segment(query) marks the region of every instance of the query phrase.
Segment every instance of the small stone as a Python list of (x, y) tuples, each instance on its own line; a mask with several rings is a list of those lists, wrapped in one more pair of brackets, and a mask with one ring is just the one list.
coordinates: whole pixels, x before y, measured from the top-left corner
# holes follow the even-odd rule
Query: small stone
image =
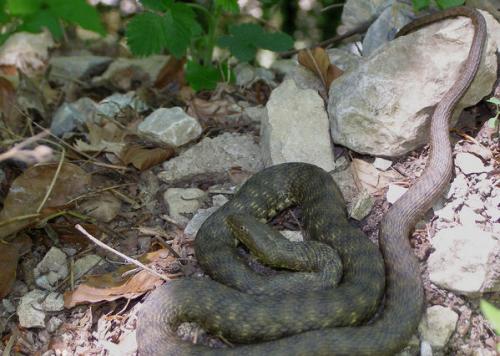
[(466, 175), (473, 174), (477, 174), (485, 172), (489, 172), (493, 169), (491, 166), (486, 166), (481, 159), (474, 155), (469, 153), (465, 153), (461, 152), (456, 155), (455, 160), (455, 165)]
[(202, 190), (195, 188), (189, 188), (185, 189), (181, 188), (170, 188), (165, 191), (163, 198), (169, 210), (169, 215), (176, 221), (182, 224), (186, 224), (190, 220), (181, 214), (191, 214), (197, 211), (200, 207), (202, 202), (206, 197), (206, 193)]
[(389, 184), (388, 190), (386, 194), (386, 198), (389, 203), (393, 204), (409, 189), (393, 184)]
[(45, 297), (41, 300), (41, 303), (43, 310), (51, 312), (60, 311), (64, 309), (64, 304), (63, 295), (60, 293), (51, 292), (53, 293), (50, 293)]
[(374, 204), (374, 200), (371, 196), (366, 190), (362, 190), (355, 199), (349, 210), (349, 216), (354, 219), (359, 221), (366, 217), (370, 212)]
[(36, 289), (31, 291), (22, 297), (19, 305), (17, 309), (17, 313), (20, 325), (25, 328), (40, 327), (45, 327), (45, 313), (40, 303), (40, 301), (46, 296), (46, 292)]
[(450, 309), (439, 305), (435, 305), (428, 308), (419, 326), (419, 330), (424, 340), (430, 343), (431, 346), (435, 348), (440, 349), (444, 347), (455, 330), (458, 319), (458, 314)]
[(210, 207), (212, 208), (204, 209), (199, 209), (198, 211), (189, 222), (184, 230), (185, 235), (195, 236), (197, 233), (199, 229), (205, 220), (217, 210), (218, 210), (218, 207)]
[(428, 341), (424, 340), (421, 342), (420, 349), (420, 356), (433, 356), (432, 347), (430, 343)]
[(45, 289), (53, 290), (57, 282), (67, 277), (68, 273), (67, 258), (63, 251), (53, 246), (47, 253), (39, 264), (37, 265), (33, 271), (37, 285)]
[(46, 327), (46, 330), (50, 333), (54, 333), (62, 324), (63, 322), (64, 321), (59, 318), (55, 316), (48, 320)]
[(494, 238), (492, 233), (486, 232), (474, 225), (468, 226), (462, 226), (458, 226), (438, 231), (432, 240), (432, 245), (435, 250), (430, 256), (428, 260), (429, 279), (433, 283), (443, 288), (467, 295), (474, 296), (480, 294), (481, 288), (487, 280), (487, 273), (491, 268), (488, 263), (491, 255), (494, 254), (498, 246), (498, 242)]
[(212, 197), (212, 203), (214, 207), (220, 207), (222, 206), (230, 200), (224, 195), (222, 194), (217, 194)]
[(457, 198), (461, 198), (465, 197), (468, 193), (469, 189), (468, 184), (468, 182), (466, 178), (463, 174), (458, 174), (452, 182), (449, 189), (446, 194), (446, 198), (449, 199), (453, 198), (453, 197)]
[(296, 231), (284, 230), (279, 232), (290, 241), (295, 242), (300, 242), (304, 241), (302, 233), (300, 231)]
[(481, 215), (474, 212), (474, 210), (467, 206), (463, 206), (460, 210), (458, 214), (460, 223), (465, 226), (472, 226), (478, 223), (484, 222), (486, 219)]
[(262, 169), (263, 165), (259, 146), (255, 142), (254, 137), (250, 135), (241, 135), (230, 133), (225, 133), (214, 138), (207, 137), (178, 156), (171, 159), (163, 164), (163, 171), (158, 174), (159, 178), (167, 183), (171, 183), (175, 181), (191, 179), (196, 176), (209, 174), (216, 177), (227, 177), (230, 169), (234, 167), (241, 167), (242, 170), (253, 173)]
[(490, 193), (492, 190), (492, 183), (487, 179), (482, 179), (476, 184), (476, 188), (479, 194), (483, 197), (487, 197)]
[(79, 279), (93, 268), (98, 265), (103, 261), (103, 258), (97, 255), (93, 254), (89, 255), (87, 255), (76, 260), (73, 267), (74, 278)]
[(5, 298), (3, 299), (2, 300), (2, 304), (5, 309), (8, 313), (12, 313), (15, 312), (16, 308), (15, 306), (9, 299)]
[(453, 204), (447, 204), (442, 208), (436, 211), (435, 210), (435, 215), (441, 219), (442, 220), (450, 222), (454, 221), (455, 214), (455, 210), (452, 205)]
[(82, 129), (85, 123), (90, 122), (95, 122), (97, 115), (97, 107), (95, 102), (89, 98), (83, 97), (72, 103), (63, 103), (54, 114), (51, 124), (50, 130), (54, 135), (61, 136), (66, 133), (73, 131), (76, 129)]
[(267, 110), (265, 107), (259, 106), (251, 106), (249, 107), (248, 107), (243, 110), (243, 115), (248, 118), (249, 118), (251, 122), (258, 123), (260, 123), (267, 114)]
[(473, 210), (474, 212), (479, 213), (484, 210), (484, 204), (479, 194), (471, 194), (473, 195), (469, 195), (465, 201), (465, 204)]
[(186, 114), (182, 108), (178, 107), (173, 107), (171, 108), (161, 108), (156, 110), (147, 117), (145, 119), (138, 127), (138, 132), (155, 140), (175, 147), (181, 146), (199, 137), (202, 132), (202, 127), (196, 119)]
[(382, 171), (385, 171), (391, 167), (393, 162), (389, 160), (377, 157), (374, 161), (373, 164), (374, 167)]
[(142, 113), (148, 110), (148, 106), (141, 100), (136, 96), (135, 92), (132, 91), (125, 94), (117, 93), (107, 97), (100, 101), (97, 105), (97, 109), (101, 115), (111, 118), (113, 118), (120, 113), (126, 109), (129, 108), (138, 113)]

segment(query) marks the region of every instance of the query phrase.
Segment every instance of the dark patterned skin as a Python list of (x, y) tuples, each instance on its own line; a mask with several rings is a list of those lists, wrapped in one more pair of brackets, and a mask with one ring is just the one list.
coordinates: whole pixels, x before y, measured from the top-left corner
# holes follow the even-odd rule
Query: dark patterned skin
[[(302, 163), (287, 163), (267, 168), (249, 179), (235, 196), (204, 223), (196, 239), (195, 251), (200, 264), (212, 278), (187, 278), (171, 282), (157, 289), (147, 298), (138, 317), (137, 338), (139, 355), (392, 355), (402, 349), (416, 330), (425, 303), (419, 265), (409, 245), (408, 236), (418, 218), (430, 207), (449, 181), (452, 173), (452, 158), (448, 130), (452, 111), (471, 83), (478, 69), (486, 39), (486, 27), (484, 19), (475, 9), (457, 7), (419, 19), (402, 29), (403, 34), (448, 17), (467, 16), (472, 20), (475, 32), (469, 55), (459, 79), (436, 107), (431, 120), (430, 137), (430, 157), (424, 173), (410, 189), (391, 207), (381, 222), (379, 236), (380, 251), (358, 230), (348, 224), (341, 194), (328, 173), (317, 167)], [(305, 228), (312, 240), (322, 242), (336, 249), (344, 268), (342, 280), (337, 287), (294, 294), (262, 295), (267, 289), (277, 288), (286, 281), (280, 277), (271, 283), (262, 280), (266, 278), (253, 272), (237, 254), (234, 239), (226, 222), (229, 216), (237, 214), (249, 214), (259, 219), (265, 218), (294, 203), (302, 207)], [(215, 349), (182, 341), (177, 337), (176, 329), (184, 321), (195, 321), (208, 331), (235, 343), (234, 347)], [(381, 315), (369, 323), (364, 323), (372, 317), (384, 292), (384, 270), (385, 274), (385, 296)]]

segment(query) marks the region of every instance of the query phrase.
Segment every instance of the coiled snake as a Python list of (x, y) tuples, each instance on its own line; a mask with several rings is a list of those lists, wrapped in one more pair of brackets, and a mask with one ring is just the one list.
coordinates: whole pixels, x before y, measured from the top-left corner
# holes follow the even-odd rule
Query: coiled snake
[[(390, 355), (403, 348), (416, 329), (422, 313), (424, 297), (418, 262), (410, 248), (408, 236), (416, 221), (430, 206), (449, 181), (452, 173), (452, 155), (448, 131), (452, 111), (474, 78), (481, 59), (486, 37), (485, 19), (475, 10), (463, 6), (421, 18), (403, 28), (398, 35), (404, 35), (428, 24), (448, 17), (467, 16), (472, 20), (475, 31), (468, 58), (458, 80), (436, 107), (431, 120), (430, 137), (430, 157), (424, 172), (414, 185), (391, 207), (381, 222), (379, 236), (380, 251), (359, 231), (348, 224), (341, 194), (329, 175), (320, 168), (302, 163), (289, 163), (270, 167), (250, 178), (235, 196), (204, 223), (195, 240), (195, 250), (199, 263), (216, 282), (207, 278), (189, 278), (173, 281), (157, 289), (147, 298), (138, 317), (137, 338), (139, 355)], [(249, 268), (237, 253), (231, 227), (226, 223), (231, 215), (248, 214), (260, 219), (266, 218), (276, 211), (296, 204), (301, 206), (305, 229), (311, 238), (331, 246), (337, 251), (344, 269), (342, 280), (337, 287), (310, 291), (306, 289), (297, 294), (273, 292), (282, 285), (287, 289), (286, 274), (293, 279), (296, 272), (279, 273), (269, 282)], [(180, 340), (176, 333), (177, 326), (186, 321), (195, 321), (208, 331), (238, 344), (234, 347), (214, 349)], [(382, 314), (370, 323), (358, 326), (371, 318), (376, 311), (384, 294)], [(309, 272), (299, 272), (306, 280)]]

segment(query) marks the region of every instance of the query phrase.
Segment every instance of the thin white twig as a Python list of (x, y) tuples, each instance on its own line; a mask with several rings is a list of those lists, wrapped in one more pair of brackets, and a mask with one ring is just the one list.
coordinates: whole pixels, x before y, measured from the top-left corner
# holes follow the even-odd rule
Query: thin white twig
[(151, 273), (157, 277), (161, 279), (166, 281), (170, 281), (171, 279), (157, 272), (143, 264), (137, 260), (133, 259), (118, 251), (110, 247), (94, 237), (84, 229), (81, 225), (78, 224), (74, 226), (78, 230), (83, 234), (89, 239), (97, 245), (117, 255), (122, 258), (128, 262), (133, 264)]

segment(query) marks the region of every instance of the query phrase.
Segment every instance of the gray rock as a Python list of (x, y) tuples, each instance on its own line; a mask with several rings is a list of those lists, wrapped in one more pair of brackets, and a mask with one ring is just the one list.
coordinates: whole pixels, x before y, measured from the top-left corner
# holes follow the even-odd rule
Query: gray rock
[(49, 80), (60, 84), (73, 83), (75, 79), (84, 80), (90, 79), (94, 75), (103, 72), (107, 66), (111, 63), (113, 59), (109, 57), (89, 55), (80, 55), (78, 56), (52, 56), (49, 62), (50, 67)]
[(382, 171), (386, 171), (387, 170), (391, 167), (393, 162), (389, 160), (377, 157), (374, 161), (373, 164), (374, 167)]
[(313, 90), (303, 90), (298, 88), (293, 80), (287, 80), (272, 92), (270, 99), (267, 104), (268, 115), (262, 123), (261, 130), (261, 146), (266, 166), (269, 166), (285, 162), (305, 162), (314, 164), (328, 171), (334, 170), (335, 166), (334, 158), (328, 133), (328, 119), (324, 107), (324, 103), (320, 96)]
[(438, 210), (435, 210), (435, 214), (439, 219), (450, 222), (454, 221), (455, 217), (455, 210), (452, 204), (448, 204)]
[(47, 253), (39, 264), (37, 265), (33, 271), (36, 283), (42, 288), (53, 291), (57, 283), (68, 276), (67, 257), (62, 250), (55, 247), (52, 247)]
[(467, 206), (462, 206), (462, 207), (458, 213), (458, 219), (462, 225), (467, 226), (473, 226), (486, 220), (483, 216), (475, 212), (474, 210)]
[(359, 193), (359, 190), (354, 179), (351, 167), (343, 170), (336, 171), (331, 174), (335, 182), (338, 186), (345, 200), (349, 205), (353, 204), (356, 197)]
[(393, 39), (398, 30), (405, 24), (411, 21), (414, 16), (411, 6), (400, 2), (395, 2), (385, 8), (369, 28), (363, 40), (363, 56), (368, 57), (377, 49)]
[(176, 221), (183, 225), (188, 223), (189, 219), (181, 214), (191, 214), (197, 211), (200, 207), (202, 202), (207, 196), (204, 191), (196, 188), (170, 188), (165, 191), (163, 196), (165, 203), (169, 210), (169, 215)]
[(222, 206), (227, 202), (230, 200), (224, 195), (222, 194), (217, 194), (212, 197), (212, 202), (213, 206), (217, 207), (221, 207)]
[(138, 125), (138, 132), (156, 141), (170, 145), (174, 147), (179, 147), (199, 137), (202, 132), (202, 128), (197, 119), (194, 118), (186, 114), (182, 108), (178, 107), (174, 107), (170, 108), (161, 108), (156, 110), (147, 117)]
[(111, 84), (116, 77), (124, 77), (120, 74), (130, 68), (136, 68), (144, 72), (148, 76), (150, 81), (154, 81), (160, 72), (169, 59), (169, 56), (161, 55), (153, 55), (145, 58), (132, 59), (130, 58), (121, 57), (112, 62), (104, 73), (100, 76), (93, 78), (92, 83), (94, 86), (107, 85)]
[(446, 198), (463, 198), (468, 194), (469, 190), (468, 182), (465, 176), (461, 174), (458, 174), (452, 182), (449, 189), (446, 194)]
[(44, 311), (52, 312), (64, 310), (64, 305), (63, 294), (59, 293), (52, 292), (45, 296), (44, 297), (41, 301), (41, 305)]
[[(455, 82), (461, 73), (463, 63), (467, 57), (473, 32), (472, 24), (464, 17), (432, 24), (416, 32), (392, 41), (378, 50), (354, 70), (346, 72), (332, 83), (329, 92), (328, 112), (330, 118), (333, 141), (360, 153), (385, 156), (399, 156), (413, 150), (427, 141), (430, 115), (434, 107), (442, 98), (444, 94)], [(488, 40), (481, 67), (472, 85), (455, 110), (453, 123), (463, 108), (475, 104), (490, 92), (496, 77), (496, 46), (492, 40)], [(500, 31), (500, 25), (488, 14), (484, 13), (490, 32)]]
[(484, 210), (484, 203), (481, 198), (479, 194), (470, 194), (465, 201), (465, 205), (466, 205), (471, 208), (474, 212), (479, 213)]
[(257, 81), (261, 80), (272, 87), (276, 86), (274, 79), (274, 73), (266, 68), (257, 68), (247, 63), (240, 63), (234, 68), (234, 72), (236, 76), (236, 84), (242, 87), (249, 87)]
[(394, 184), (389, 184), (388, 189), (386, 194), (386, 198), (389, 203), (393, 204), (409, 189), (398, 185)]
[(450, 309), (439, 305), (435, 305), (428, 308), (419, 326), (419, 331), (423, 339), (428, 342), (434, 348), (440, 349), (444, 347), (455, 330), (458, 319), (458, 314)]
[(184, 234), (191, 236), (195, 236), (197, 233), (199, 229), (205, 220), (217, 210), (220, 208), (216, 207), (210, 207), (212, 208), (204, 209), (199, 209), (198, 211), (189, 222), (184, 230)]
[(63, 320), (62, 320), (56, 316), (50, 318), (47, 323), (46, 328), (49, 333), (53, 333), (63, 324)]
[(136, 97), (135, 92), (132, 91), (125, 94), (117, 93), (114, 94), (105, 98), (98, 103), (97, 108), (98, 112), (102, 115), (111, 118), (113, 118), (124, 110), (128, 108), (133, 110), (138, 113), (141, 113), (149, 109), (148, 107), (143, 101)]
[(432, 245), (435, 250), (429, 257), (428, 261), (429, 279), (435, 284), (443, 288), (458, 292), (465, 295), (476, 296), (480, 294), (482, 286), (487, 282), (487, 271), (492, 268), (488, 263), (492, 255), (495, 254), (499, 247), (499, 242), (495, 240), (491, 233), (484, 231), (473, 225), (471, 226), (458, 226), (451, 228), (438, 231), (432, 240)]
[[(15, 312), (16, 308), (15, 306), (9, 299), (5, 298), (3, 299), (2, 300), (2, 305), (5, 310), (7, 313), (11, 313)], [(0, 314), (1, 316), (1, 312)]]
[(90, 254), (92, 255), (87, 255), (76, 260), (73, 267), (73, 272), (75, 280), (79, 279), (93, 268), (100, 264), (104, 261), (102, 257), (94, 254)]
[(41, 327), (45, 327), (45, 313), (40, 302), (46, 296), (46, 292), (36, 289), (31, 291), (22, 297), (19, 304), (17, 309), (17, 313), (19, 320), (20, 325), (25, 328)]
[(159, 173), (158, 177), (162, 180), (169, 183), (175, 181), (190, 179), (198, 175), (214, 175), (227, 176), (227, 171), (233, 167), (239, 167), (248, 172), (257, 172), (263, 168), (259, 147), (255, 143), (253, 137), (249, 135), (242, 135), (225, 133), (214, 138), (207, 137), (177, 157), (171, 159), (163, 164), (164, 171)]
[(243, 116), (249, 119), (251, 122), (258, 123), (262, 122), (266, 117), (267, 115), (267, 111), (265, 107), (261, 106), (252, 106), (244, 108), (243, 112)]
[(362, 190), (355, 199), (349, 210), (349, 216), (354, 219), (359, 221), (365, 218), (369, 214), (373, 207), (374, 203), (374, 199), (366, 190)]
[(488, 197), (492, 190), (492, 185), (493, 185), (491, 181), (487, 179), (482, 179), (476, 184), (476, 188), (479, 194), (483, 197)]
[(432, 347), (430, 343), (428, 341), (424, 340), (425, 341), (422, 341), (420, 349), (420, 356), (433, 356)]
[(97, 108), (96, 103), (89, 98), (83, 97), (72, 103), (65, 103), (60, 106), (54, 114), (50, 129), (54, 135), (61, 136), (65, 133), (70, 132), (76, 129), (81, 130), (86, 122), (95, 122), (97, 117)]
[(300, 242), (304, 241), (304, 239), (302, 234), (300, 231), (296, 231), (284, 230), (279, 232), (290, 241), (295, 242)]
[(394, 0), (347, 0), (344, 5), (341, 19), (343, 24), (349, 28), (353, 28), (360, 24), (369, 20), (382, 12), (382, 10), (391, 4)]
[(469, 153), (464, 153), (462, 152), (457, 154), (454, 161), (456, 166), (466, 175), (473, 174), (477, 174), (485, 172), (490, 172), (493, 168), (490, 166), (486, 166), (481, 159), (474, 155)]

